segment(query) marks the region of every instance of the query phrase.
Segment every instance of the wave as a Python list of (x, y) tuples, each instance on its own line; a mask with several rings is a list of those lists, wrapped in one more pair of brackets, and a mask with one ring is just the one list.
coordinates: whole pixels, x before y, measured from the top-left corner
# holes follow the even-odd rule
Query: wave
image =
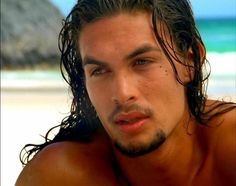
[(234, 75), (235, 77), (236, 71), (236, 52), (227, 52), (223, 53), (211, 52), (207, 54), (207, 58), (211, 66), (211, 70), (212, 74), (217, 75)]
[(236, 95), (236, 52), (227, 52), (223, 53), (211, 52), (207, 54), (207, 58), (210, 64), (211, 68), (211, 74), (209, 79), (208, 90), (208, 94), (213, 97), (220, 96), (226, 96), (235, 97)]

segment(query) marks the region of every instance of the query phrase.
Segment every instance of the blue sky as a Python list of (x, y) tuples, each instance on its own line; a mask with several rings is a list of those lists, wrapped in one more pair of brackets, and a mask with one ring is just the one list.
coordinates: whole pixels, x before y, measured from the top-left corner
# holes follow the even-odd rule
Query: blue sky
[[(195, 16), (198, 18), (202, 18), (221, 17), (235, 17), (236, 19), (236, 0), (190, 0), (192, 4)], [(61, 11), (64, 15), (67, 15), (73, 6), (75, 4), (76, 0), (51, 0)]]

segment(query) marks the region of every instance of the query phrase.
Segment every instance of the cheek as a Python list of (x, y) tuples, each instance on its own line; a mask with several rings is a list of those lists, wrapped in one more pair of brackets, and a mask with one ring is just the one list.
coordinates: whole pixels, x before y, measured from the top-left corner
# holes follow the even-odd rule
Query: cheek
[(101, 100), (101, 94), (98, 94), (98, 90), (95, 88), (97, 87), (91, 86), (91, 84), (86, 81), (86, 88), (91, 102), (95, 108), (96, 110), (96, 106), (97, 107), (99, 103), (98, 100)]
[(99, 87), (101, 86), (96, 86), (93, 84), (89, 84), (91, 83), (86, 82), (86, 86), (88, 94), (92, 104), (94, 107), (98, 115), (101, 116), (101, 113), (107, 113), (107, 108), (109, 103), (108, 103), (109, 101), (108, 96), (109, 98), (108, 92), (105, 87), (103, 88)]
[(155, 72), (146, 75), (144, 79), (140, 80), (139, 87), (140, 90), (142, 91), (146, 98), (153, 98), (157, 99), (157, 98), (168, 101), (168, 100), (172, 99), (178, 95), (181, 96), (184, 94), (184, 87), (177, 81), (174, 73), (171, 67), (169, 68), (166, 67), (162, 65), (161, 64)]
[(87, 87), (87, 91), (90, 99), (94, 107), (95, 106), (96, 107), (98, 100), (100, 100), (99, 96), (100, 98), (100, 94), (95, 93), (98, 92), (92, 88), (88, 86)]
[(177, 63), (175, 63), (176, 69), (178, 72), (179, 78), (183, 84), (186, 84), (190, 82), (191, 81), (194, 74), (194, 72), (192, 68), (189, 68), (181, 64)]
[(167, 85), (167, 87), (170, 82), (175, 82), (176, 80), (174, 75), (173, 70), (163, 65), (160, 65), (156, 66), (151, 70), (147, 73), (143, 75), (140, 79), (144, 81), (143, 83), (144, 87), (150, 87), (154, 88), (156, 86), (154, 85), (164, 87), (162, 86)]

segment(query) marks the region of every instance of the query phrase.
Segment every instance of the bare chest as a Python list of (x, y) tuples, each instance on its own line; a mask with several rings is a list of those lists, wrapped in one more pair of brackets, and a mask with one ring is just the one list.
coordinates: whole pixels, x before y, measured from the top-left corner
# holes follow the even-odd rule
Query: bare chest
[(145, 185), (156, 186), (154, 185), (163, 186), (184, 186), (182, 185), (189, 186), (218, 186), (233, 185), (233, 182), (232, 184), (228, 182), (229, 181), (225, 179), (209, 166), (206, 166), (200, 170), (200, 172), (193, 176), (184, 170), (178, 170), (183, 173), (178, 175), (180, 176), (178, 177), (174, 177), (176, 176), (170, 177), (159, 177), (158, 174), (159, 174), (157, 171), (156, 175), (145, 174), (145, 172), (143, 172), (143, 176), (138, 177), (128, 178), (122, 177), (122, 182), (124, 186), (128, 185), (131, 186), (141, 186)]

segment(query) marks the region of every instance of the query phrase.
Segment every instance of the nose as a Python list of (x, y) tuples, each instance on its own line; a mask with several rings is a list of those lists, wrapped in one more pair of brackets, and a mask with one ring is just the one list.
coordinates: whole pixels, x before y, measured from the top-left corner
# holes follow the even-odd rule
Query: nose
[(121, 105), (125, 104), (129, 104), (134, 102), (137, 100), (138, 92), (136, 86), (135, 78), (134, 78), (130, 75), (124, 75), (124, 74), (115, 77), (113, 83), (113, 90), (112, 101), (116, 104), (121, 104)]

